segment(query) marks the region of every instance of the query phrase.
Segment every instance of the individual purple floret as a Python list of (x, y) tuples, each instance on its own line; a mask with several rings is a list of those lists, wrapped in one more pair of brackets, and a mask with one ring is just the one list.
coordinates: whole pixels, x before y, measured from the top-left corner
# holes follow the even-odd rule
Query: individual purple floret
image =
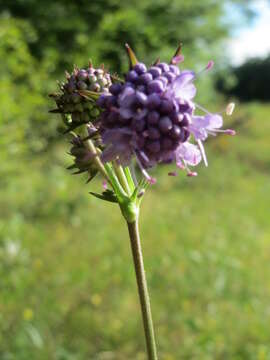
[[(105, 146), (102, 156), (104, 162), (112, 161), (117, 159), (124, 166), (128, 165), (135, 156), (138, 164), (149, 181), (154, 182), (145, 169), (153, 166), (158, 163), (176, 162), (177, 167), (186, 169), (189, 176), (197, 175), (188, 168), (197, 165), (203, 158), (207, 166), (207, 162), (202, 143), (209, 134), (213, 135), (221, 131), (222, 119), (221, 114), (212, 114), (206, 111), (204, 116), (195, 115), (195, 107), (205, 110), (193, 101), (196, 94), (196, 89), (194, 82), (196, 75), (193, 71), (180, 71), (176, 65), (182, 58), (178, 56), (171, 64), (159, 63), (148, 68), (142, 63), (137, 63), (126, 75), (126, 81), (122, 83), (115, 83), (109, 88), (110, 94), (103, 94), (98, 101), (99, 106), (105, 111), (101, 114), (100, 129), (103, 142)], [(213, 66), (213, 62), (209, 62), (205, 70), (209, 70)], [(196, 140), (197, 146), (189, 142), (192, 136)], [(233, 134), (231, 129), (224, 132)], [(232, 104), (227, 114), (232, 111)]]

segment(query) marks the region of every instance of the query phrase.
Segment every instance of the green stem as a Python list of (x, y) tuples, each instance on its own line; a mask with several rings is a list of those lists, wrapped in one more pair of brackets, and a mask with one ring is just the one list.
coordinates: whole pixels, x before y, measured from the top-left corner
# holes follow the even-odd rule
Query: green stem
[(152, 317), (149, 297), (146, 278), (144, 268), (143, 258), (141, 246), (140, 239), (138, 224), (138, 219), (133, 222), (127, 222), (130, 239), (133, 258), (136, 275), (138, 289), (140, 301), (144, 327), (145, 336), (148, 356), (148, 360), (158, 360), (157, 354)]

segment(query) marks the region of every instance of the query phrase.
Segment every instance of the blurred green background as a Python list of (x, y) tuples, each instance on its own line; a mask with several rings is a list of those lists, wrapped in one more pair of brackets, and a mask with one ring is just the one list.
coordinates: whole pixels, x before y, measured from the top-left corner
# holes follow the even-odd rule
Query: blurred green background
[(233, 117), (226, 120), (228, 126), (236, 129), (239, 136), (211, 138), (206, 145), (210, 167), (198, 167), (199, 177), (191, 179), (182, 174), (176, 178), (168, 178), (169, 166), (154, 170), (159, 182), (148, 191), (142, 207), (141, 228), (147, 276), (151, 295), (160, 360), (193, 359), (270, 360), (270, 234), (269, 211), (270, 196), (269, 115), (269, 60), (253, 60), (239, 67), (230, 66), (230, 55), (225, 43), (239, 27), (252, 23), (255, 15), (251, 7), (257, 1), (195, 0), (76, 0), (0, 0), (0, 301), (0, 360), (108, 360), (145, 359), (143, 334), (127, 230), (116, 206), (99, 201), (87, 194), (91, 190), (101, 190), (101, 179), (87, 185), (83, 176), (72, 176), (64, 169), (72, 162), (67, 154), (68, 142), (59, 131), (60, 117), (47, 113), (54, 106), (47, 94), (57, 88), (56, 79), (63, 79), (64, 69), (71, 70), (74, 63), (84, 67), (90, 57), (96, 66), (103, 61), (110, 70), (126, 71), (127, 63), (123, 46), (126, 41), (136, 50), (137, 56), (148, 64), (159, 55), (164, 61), (169, 60), (180, 40), (184, 43), (185, 66), (199, 70), (212, 58), (217, 65), (212, 75), (202, 76), (199, 81), (199, 100), (214, 111), (223, 107), (227, 96), (236, 97), (237, 108)]

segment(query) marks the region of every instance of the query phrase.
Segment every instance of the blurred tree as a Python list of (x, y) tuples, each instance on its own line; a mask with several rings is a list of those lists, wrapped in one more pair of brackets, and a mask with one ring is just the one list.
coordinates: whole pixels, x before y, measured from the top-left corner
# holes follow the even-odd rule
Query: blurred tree
[(55, 87), (55, 81), (49, 81), (50, 67), (46, 61), (38, 61), (31, 53), (28, 44), (36, 40), (37, 36), (35, 31), (29, 22), (23, 20), (11, 18), (3, 15), (0, 19), (0, 57), (1, 61), (0, 74), (0, 126), (1, 166), (4, 174), (13, 164), (13, 160), (17, 161), (28, 152), (34, 153), (44, 149), (53, 136), (55, 136), (55, 124), (46, 122), (48, 106), (47, 94), (49, 90)]
[(180, 40), (193, 51), (208, 52), (216, 45), (217, 41), (227, 36), (230, 29), (227, 22), (221, 21), (226, 12), (225, 6), (230, 3), (241, 6), (245, 10), (250, 1), (239, 0), (235, 1), (221, 0), (211, 0), (195, 1), (175, 0), (171, 1), (163, 0), (133, 0), (129, 1), (121, 0), (93, 0), (89, 1), (83, 0), (74, 1), (68, 0), (50, 0), (46, 1), (26, 0), (1, 0), (0, 5), (0, 11), (5, 11), (13, 16), (27, 20), (32, 25), (36, 32), (36, 38), (28, 42), (32, 54), (38, 58), (49, 57), (54, 60), (56, 69), (62, 71), (63, 67), (69, 66), (75, 61), (80, 63), (83, 55), (88, 54), (96, 60), (105, 62), (115, 69), (122, 69), (126, 66), (123, 57), (123, 44), (128, 41), (140, 54), (144, 58), (151, 60), (154, 55), (158, 55), (161, 50), (165, 56), (175, 48)]
[[(74, 64), (85, 65), (90, 55), (96, 63), (103, 61), (112, 68), (124, 70), (126, 66), (123, 44), (129, 42), (141, 58), (150, 62), (159, 55), (165, 60), (171, 56), (179, 40), (184, 43), (184, 53), (189, 66), (198, 65), (211, 55), (217, 59), (224, 56), (224, 51), (218, 51), (221, 40), (229, 34), (231, 20), (225, 7), (232, 3), (246, 12), (248, 1), (204, 0), (128, 0), (0, 0), (0, 187), (1, 191), (0, 224), (0, 360), (26, 360), (37, 359), (78, 360), (104, 357), (110, 353), (101, 350), (112, 349), (116, 359), (135, 358), (141, 342), (136, 317), (129, 314), (137, 312), (137, 303), (130, 294), (135, 279), (126, 266), (126, 248), (118, 245), (123, 244), (124, 233), (111, 242), (112, 230), (121, 226), (114, 211), (97, 206), (86, 195), (86, 188), (78, 186), (78, 180), (66, 175), (62, 166), (57, 166), (57, 161), (67, 161), (61, 143), (56, 149), (51, 146), (57, 135), (58, 118), (49, 117), (47, 111), (52, 104), (46, 95), (57, 87), (55, 80)], [(173, 249), (161, 258), (159, 253), (153, 254), (148, 265), (154, 269), (152, 283), (160, 284), (160, 277), (166, 272), (170, 286), (169, 297), (164, 298), (162, 284), (156, 288), (157, 311), (160, 302), (163, 310), (157, 316), (161, 321), (160, 347), (177, 357), (218, 358), (253, 359), (258, 349), (262, 357), (269, 352), (268, 289), (265, 285), (265, 274), (268, 258), (259, 256), (267, 253), (267, 202), (263, 182), (267, 178), (266, 165), (262, 164), (263, 176), (254, 171), (254, 164), (261, 163), (262, 153), (268, 162), (268, 139), (259, 132), (267, 133), (265, 126), (252, 126), (250, 139), (237, 142), (237, 159), (217, 159), (212, 172), (191, 187), (184, 180), (172, 185), (162, 181), (155, 194), (158, 203), (165, 201), (154, 225), (146, 219), (144, 229), (149, 236), (148, 251), (166, 248), (169, 240)], [(183, 200), (187, 204), (181, 213), (187, 226), (180, 226), (178, 235), (174, 238), (168, 232), (179, 220), (179, 207), (172, 208), (171, 201), (179, 197), (181, 191), (180, 207)], [(238, 160), (246, 158), (246, 144), (250, 144), (249, 160), (252, 165), (248, 182), (246, 162), (240, 168)], [(204, 96), (211, 97), (212, 84), (205, 84)], [(233, 153), (224, 136), (221, 149)], [(230, 196), (224, 195), (220, 189), (220, 184), (227, 185)], [(162, 233), (165, 243), (156, 243), (157, 233)], [(263, 123), (267, 117), (268, 108), (259, 115)], [(152, 216), (153, 209), (151, 198), (146, 213)], [(98, 225), (101, 219), (110, 219), (106, 227)], [(198, 83), (211, 82), (210, 77), (202, 77)], [(251, 205), (247, 206), (246, 193), (250, 193)], [(209, 218), (215, 226), (207, 232)], [(184, 340), (179, 348), (179, 328)], [(200, 233), (204, 234), (205, 242), (198, 241)], [(221, 213), (218, 217), (215, 209), (221, 205)], [(208, 193), (204, 190), (210, 184), (213, 191)], [(244, 261), (236, 259), (244, 252)], [(232, 326), (237, 326), (232, 340)], [(263, 205), (257, 210), (258, 198)], [(168, 224), (162, 220), (168, 214)], [(247, 223), (252, 231), (245, 231)], [(179, 309), (185, 311), (178, 317)], [(91, 311), (99, 305), (99, 311)], [(241, 192), (244, 183), (244, 198)], [(170, 266), (174, 263), (182, 266)]]
[(269, 82), (270, 84), (270, 55), (264, 59), (257, 58), (251, 59), (241, 65), (241, 66), (229, 69), (227, 75), (221, 74), (217, 77), (216, 85), (217, 89), (227, 95), (232, 95), (238, 97), (240, 100), (245, 101), (259, 100), (260, 101), (270, 101)]
[[(233, 3), (245, 10), (249, 1), (205, 0), (199, 2), (195, 0), (174, 0), (169, 2), (165, 0), (90, 0), (49, 0), (45, 1), (29, 0), (0, 0), (0, 57), (2, 65), (0, 71), (1, 99), (0, 98), (1, 131), (8, 132), (10, 137), (1, 137), (1, 142), (10, 144), (5, 149), (7, 157), (15, 153), (20, 154), (24, 151), (36, 152), (45, 150), (56, 135), (57, 120), (48, 122), (47, 114), (50, 104), (47, 94), (56, 88), (55, 79), (63, 75), (65, 69), (70, 70), (73, 63), (84, 66), (90, 56), (95, 63), (104, 62), (110, 69), (123, 71), (126, 67), (127, 63), (123, 44), (128, 41), (140, 57), (150, 64), (158, 56), (165, 60), (170, 58), (180, 40), (184, 43), (184, 53), (188, 60), (184, 66), (200, 66), (209, 56), (217, 58), (223, 54), (216, 51), (221, 40), (228, 35), (230, 28), (227, 21), (222, 21), (227, 12), (226, 7), (229, 3)], [(209, 89), (209, 83), (202, 81), (202, 86)], [(201, 91), (210, 97), (211, 91)]]

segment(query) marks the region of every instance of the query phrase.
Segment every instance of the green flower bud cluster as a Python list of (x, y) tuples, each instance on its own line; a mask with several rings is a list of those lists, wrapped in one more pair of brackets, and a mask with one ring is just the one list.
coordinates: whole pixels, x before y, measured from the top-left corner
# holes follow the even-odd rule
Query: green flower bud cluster
[(83, 139), (78, 135), (74, 134), (76, 133), (71, 133), (72, 136), (70, 154), (73, 158), (73, 163), (68, 169), (72, 170), (76, 170), (74, 174), (80, 174), (88, 171), (91, 180), (95, 175), (96, 175), (98, 170), (97, 169), (94, 162), (94, 157), (92, 153), (85, 147)]
[(57, 105), (57, 110), (54, 112), (59, 112), (63, 114), (64, 121), (69, 125), (74, 125), (83, 123), (94, 122), (100, 114), (100, 110), (96, 105), (95, 101), (87, 98), (79, 94), (79, 91), (84, 90), (88, 90), (99, 93), (108, 93), (110, 85), (112, 84), (110, 76), (103, 68), (94, 69), (91, 63), (88, 69), (81, 69), (75, 68), (72, 74), (66, 73), (67, 81), (60, 85), (61, 93), (53, 96)]

